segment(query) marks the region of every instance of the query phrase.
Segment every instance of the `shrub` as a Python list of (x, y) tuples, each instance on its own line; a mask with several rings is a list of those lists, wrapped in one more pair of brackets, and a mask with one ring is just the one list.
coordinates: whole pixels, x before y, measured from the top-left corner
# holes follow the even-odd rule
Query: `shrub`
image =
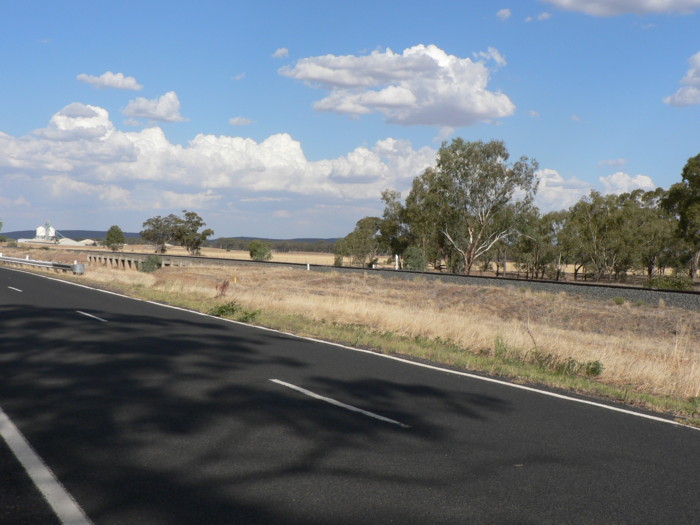
[(692, 290), (694, 289), (692, 280), (686, 277), (680, 276), (656, 276), (649, 279), (644, 283), (644, 287), (652, 289), (681, 290)]
[(234, 301), (230, 301), (230, 302), (218, 305), (210, 309), (207, 313), (211, 316), (232, 318), (241, 322), (253, 322), (260, 313), (260, 310), (254, 310), (250, 311), (246, 310), (240, 305)]
[(593, 361), (582, 362), (570, 357), (568, 358), (563, 358), (552, 354), (548, 354), (537, 350), (533, 350), (527, 354), (526, 361), (533, 364), (542, 370), (547, 370), (557, 374), (567, 376), (584, 375), (590, 377), (597, 377), (602, 373), (604, 366), (599, 360)]
[(271, 246), (269, 243), (259, 240), (252, 240), (248, 245), (248, 249), (251, 259), (255, 261), (266, 261), (272, 259), (272, 255)]
[(427, 262), (425, 258), (421, 249), (415, 246), (410, 246), (405, 250), (404, 255), (404, 264), (405, 268), (409, 270), (420, 271), (425, 271), (427, 268)]
[(155, 271), (162, 267), (162, 261), (161, 257), (154, 255), (150, 255), (140, 264), (139, 270), (143, 272), (148, 273)]

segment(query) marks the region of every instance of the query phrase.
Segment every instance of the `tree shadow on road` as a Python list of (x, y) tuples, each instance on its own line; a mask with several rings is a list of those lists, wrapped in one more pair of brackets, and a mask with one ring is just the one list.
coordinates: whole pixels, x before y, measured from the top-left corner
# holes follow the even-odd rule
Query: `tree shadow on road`
[[(439, 452), (464, 440), (453, 420), (479, 422), (510, 409), (508, 403), (497, 397), (433, 387), (418, 379), (400, 380), (380, 376), (371, 367), (338, 380), (324, 373), (303, 351), (313, 342), (182, 312), (165, 315), (116, 315), (103, 310), (90, 313), (110, 321), (104, 324), (67, 309), (42, 310), (20, 305), (0, 305), (0, 374), (0, 404), (95, 523), (294, 523), (423, 522), (430, 516), (434, 523), (451, 521), (461, 504), (450, 505), (444, 498), (457, 497), (471, 475), (455, 463), (455, 456)], [(410, 425), (404, 428), (345, 411), (272, 383), (270, 378), (283, 378), (366, 410), (382, 411), (383, 415)], [(323, 368), (349, 351), (327, 346)], [(465, 456), (486, 445), (475, 437)], [(370, 356), (355, 354), (354, 358), (366, 361)], [(440, 511), (430, 510), (430, 505), (441, 505)], [(391, 362), (390, 367), (408, 366)]]

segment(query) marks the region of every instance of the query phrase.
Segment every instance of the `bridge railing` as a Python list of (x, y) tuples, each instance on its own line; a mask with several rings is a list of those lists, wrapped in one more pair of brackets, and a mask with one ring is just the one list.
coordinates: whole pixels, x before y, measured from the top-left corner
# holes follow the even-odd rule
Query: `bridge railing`
[(79, 263), (75, 260), (73, 264), (55, 263), (57, 262), (35, 260), (31, 259), (27, 255), (25, 259), (4, 256), (0, 252), (0, 263), (21, 266), (26, 266), (41, 267), (65, 272), (70, 271), (75, 274), (80, 275), (84, 273), (84, 265)]

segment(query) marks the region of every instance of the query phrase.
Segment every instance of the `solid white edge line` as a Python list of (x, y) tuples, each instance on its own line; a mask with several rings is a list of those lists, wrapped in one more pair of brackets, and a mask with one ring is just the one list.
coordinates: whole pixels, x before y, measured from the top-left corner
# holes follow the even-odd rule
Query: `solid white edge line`
[(0, 407), (0, 433), (35, 485), (52, 509), (63, 525), (92, 525), (92, 523), (77, 503), (58, 480), (50, 469), (36, 453), (18, 429)]
[(699, 431), (700, 427), (691, 426), (673, 420), (592, 401), (573, 397), (493, 378), (417, 362), (395, 356), (379, 353), (374, 351), (356, 348), (341, 344), (293, 334), (270, 328), (253, 325), (237, 321), (214, 316), (204, 313), (186, 309), (181, 307), (133, 298), (123, 294), (100, 289), (81, 284), (23, 271), (18, 269), (8, 268), (8, 270), (21, 272), (72, 285), (129, 299), (148, 303), (162, 307), (173, 309), (248, 327), (260, 330), (284, 335), (301, 340), (306, 340), (392, 360), (415, 366), (450, 374), (492, 383), (523, 390), (564, 400), (588, 405), (637, 417)]
[(356, 412), (375, 419), (392, 424), (397, 425), (403, 428), (410, 428), (411, 426), (375, 413), (361, 409), (357, 407), (343, 403), (332, 398), (322, 396), (306, 389), (277, 379), (270, 379), (270, 381), (294, 390), (313, 398), (350, 411)]
[(76, 310), (77, 313), (99, 321), (102, 322), (108, 322), (108, 321), (97, 316), (78, 310)]

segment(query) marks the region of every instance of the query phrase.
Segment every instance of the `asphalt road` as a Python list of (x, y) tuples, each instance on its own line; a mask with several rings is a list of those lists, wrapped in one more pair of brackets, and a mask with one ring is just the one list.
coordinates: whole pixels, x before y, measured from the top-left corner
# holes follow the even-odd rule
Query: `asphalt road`
[[(0, 268), (0, 408), (93, 524), (221, 524), (494, 523), (507, 524), (576, 523), (700, 523), (700, 431), (522, 389), (263, 330)], [(6, 443), (0, 439), (0, 523), (62, 523)]]

